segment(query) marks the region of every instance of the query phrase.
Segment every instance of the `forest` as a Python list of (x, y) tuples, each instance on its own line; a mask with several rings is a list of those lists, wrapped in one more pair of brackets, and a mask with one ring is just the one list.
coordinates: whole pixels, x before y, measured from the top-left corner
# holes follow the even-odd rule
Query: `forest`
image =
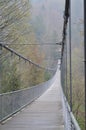
[[(37, 37), (38, 33), (34, 31), (38, 31), (39, 28), (39, 30), (40, 36), (41, 34), (41, 28), (39, 27), (38, 26), (36, 30), (32, 25), (31, 22), (31, 2), (27, 0), (21, 1), (23, 0), (17, 1), (13, 1), (7, 0), (6, 2), (2, 1), (0, 3), (1, 14), (0, 17), (1, 21), (0, 24), (0, 40), (3, 46), (4, 45), (14, 50), (18, 53), (29, 59), (35, 63), (37, 63), (37, 64), (45, 67), (46, 68), (52, 68), (53, 66), (52, 67), (53, 62), (55, 62), (54, 58), (55, 56), (54, 51), (53, 53), (55, 47), (53, 47), (52, 53), (51, 50), (52, 47), (47, 47), (46, 51), (45, 48), (42, 46), (37, 44), (41, 44)], [(5, 49), (2, 49), (1, 47), (0, 52), (0, 78), (0, 92), (2, 93), (6, 92), (13, 91), (24, 88), (33, 86), (43, 82), (49, 79), (50, 79), (55, 71), (56, 70), (48, 72), (47, 69), (42, 69), (35, 67), (37, 66), (31, 65), (26, 63), (21, 59), (18, 60), (18, 57), (13, 54), (9, 54), (11, 53)], [(51, 59), (52, 61), (46, 59), (50, 58), (46, 56), (48, 54), (47, 51), (50, 53), (54, 54), (53, 55)], [(40, 26), (41, 22), (42, 21), (38, 20), (39, 21), (38, 25)], [(37, 23), (35, 23), (36, 25), (37, 27)], [(44, 51), (45, 49), (45, 53)]]

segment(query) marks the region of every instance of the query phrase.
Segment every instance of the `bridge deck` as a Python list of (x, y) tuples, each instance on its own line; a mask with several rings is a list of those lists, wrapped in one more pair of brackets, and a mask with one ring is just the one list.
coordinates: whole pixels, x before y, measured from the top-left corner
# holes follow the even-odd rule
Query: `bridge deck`
[[(24, 109), (19, 113), (17, 115), (13, 116), (13, 118), (6, 122), (4, 123), (6, 124), (0, 125), (0, 130), (64, 130), (64, 122), (63, 115), (62, 98), (60, 84), (59, 80), (55, 82), (41, 97), (34, 102), (32, 103)], [(57, 78), (58, 80), (59, 78), (59, 72)]]

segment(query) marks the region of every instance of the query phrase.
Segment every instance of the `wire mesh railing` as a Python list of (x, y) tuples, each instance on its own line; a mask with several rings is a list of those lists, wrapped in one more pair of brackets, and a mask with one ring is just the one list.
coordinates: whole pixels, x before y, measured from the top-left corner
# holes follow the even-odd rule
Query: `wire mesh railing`
[[(62, 56), (61, 73), (61, 80), (64, 94), (66, 95), (64, 97), (66, 110), (67, 111), (66, 116), (67, 124), (66, 129), (76, 130), (80, 129), (85, 130), (85, 108), (85, 100), (84, 83), (84, 61), (83, 63), (84, 55), (84, 47), (83, 42), (84, 44), (83, 27), (83, 2), (79, 1), (74, 2), (76, 1), (73, 0), (73, 1), (70, 0), (69, 3), (69, 17), (67, 14), (65, 17), (66, 19), (70, 18), (69, 19), (67, 23), (64, 27), (65, 31), (63, 31), (64, 36), (63, 41), (63, 47), (62, 52), (63, 50)], [(78, 14), (75, 12), (79, 11), (80, 8), (80, 13)], [(77, 6), (77, 2), (78, 2), (78, 6), (82, 8), (75, 7)]]
[(33, 101), (37, 98), (43, 93), (53, 84), (54, 80), (55, 77), (50, 80), (44, 83), (34, 86), (33, 87), (20, 90), (12, 92), (11, 92), (0, 94), (0, 122), (1, 122), (3, 121), (17, 112), (27, 105)]
[[(13, 114), (20, 110), (25, 106), (30, 103), (37, 98), (53, 83), (54, 79), (55, 78), (52, 78), (56, 71), (56, 69), (49, 69), (41, 66), (24, 57), (12, 49), (7, 46), (1, 44), (0, 65), (0, 122), (1, 122)], [(46, 76), (47, 75), (49, 76)], [(50, 79), (52, 80), (49, 80)]]

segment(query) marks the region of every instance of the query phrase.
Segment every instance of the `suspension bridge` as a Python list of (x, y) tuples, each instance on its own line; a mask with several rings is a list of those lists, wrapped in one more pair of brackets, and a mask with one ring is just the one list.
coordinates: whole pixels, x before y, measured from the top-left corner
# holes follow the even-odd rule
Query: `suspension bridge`
[[(73, 113), (72, 108), (73, 110), (72, 95), (72, 72), (71, 67), (72, 63), (71, 58), (71, 10), (70, 6), (71, 6), (70, 0), (66, 0), (65, 5), (64, 17), (63, 30), (63, 35), (62, 42), (54, 44), (57, 46), (57, 45), (61, 46), (61, 56), (58, 60), (57, 67), (55, 68), (46, 68), (32, 61), (21, 54), (19, 53), (15, 50), (11, 48), (6, 44), (0, 43), (0, 83), (3, 75), (4, 78), (4, 75), (2, 73), (1, 67), (5, 67), (5, 62), (8, 63), (8, 72), (11, 64), (12, 70), (12, 72), (14, 67), (15, 70), (15, 63), (14, 66), (12, 66), (15, 60), (19, 72), (21, 72), (21, 67), (23, 71), (23, 67), (26, 69), (25, 72), (29, 72), (27, 70), (29, 64), (33, 66), (39, 70), (44, 70), (48, 72), (52, 73), (53, 76), (47, 81), (39, 84), (30, 88), (26, 88), (19, 90), (0, 94), (0, 130), (30, 130), (78, 130), (82, 130), (81, 129)], [(70, 73), (69, 77), (70, 79), (70, 87), (69, 92), (70, 90), (69, 96), (70, 98), (68, 99), (68, 92), (67, 81), (68, 83), (67, 74), (67, 46), (66, 42), (67, 34), (68, 23), (69, 25), (69, 34), (70, 62), (70, 67), (69, 65)], [(5, 68), (3, 72), (7, 71)], [(4, 53), (4, 56), (1, 55)], [(14, 72), (13, 72), (13, 76), (14, 76)], [(15, 85), (16, 87), (16, 83), (15, 82)], [(23, 75), (23, 73), (20, 74)], [(17, 79), (16, 81), (18, 83)]]

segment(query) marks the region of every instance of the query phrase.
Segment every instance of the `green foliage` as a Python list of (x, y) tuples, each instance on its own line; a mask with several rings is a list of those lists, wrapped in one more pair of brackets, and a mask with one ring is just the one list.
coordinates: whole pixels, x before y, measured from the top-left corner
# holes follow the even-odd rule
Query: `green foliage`
[(44, 71), (34, 66), (33, 67), (32, 65), (31, 70), (29, 74), (30, 75), (29, 80), (29, 85), (32, 86), (39, 84), (43, 82), (44, 82)]
[[(20, 89), (21, 82), (20, 81), (20, 77), (18, 73), (17, 74), (17, 69), (15, 63), (14, 63), (11, 65), (7, 63), (6, 63), (1, 67), (3, 67), (2, 70), (2, 78), (1, 83), (2, 87), (1, 92), (2, 93), (13, 91), (15, 91), (19, 89)], [(9, 69), (8, 67), (9, 65)]]
[(45, 72), (45, 76), (44, 76), (46, 81), (47, 81), (51, 78), (51, 74), (49, 72)]
[[(0, 30), (1, 34), (1, 38), (2, 42), (4, 41), (6, 43), (16, 43), (20, 42), (21, 37), (23, 40), (22, 33), (25, 32), (23, 33), (27, 32), (27, 28), (25, 24), (23, 23), (26, 22), (27, 20), (28, 15), (29, 17), (29, 4), (28, 0), (20, 1), (15, 1), (11, 2), (11, 0), (7, 1), (1, 1), (0, 8), (2, 9), (1, 14)], [(22, 25), (22, 29), (21, 27)], [(23, 21), (24, 19), (24, 22)]]
[(82, 116), (79, 116), (78, 120), (76, 121), (78, 121), (81, 128), (81, 130), (84, 130), (85, 126), (85, 123), (84, 116), (80, 115)]
[[(44, 30), (46, 30), (44, 23), (44, 20), (42, 16), (37, 15), (33, 24), (35, 24), (33, 28), (31, 24), (30, 23), (30, 7), (31, 9), (30, 1), (28, 0), (13, 0), (15, 1), (7, 0), (5, 2), (2, 0), (0, 2), (1, 13), (0, 16), (0, 39), (2, 43), (9, 44), (11, 44), (7, 46), (13, 49), (25, 57), (26, 57), (36, 63), (41, 65), (45, 65), (46, 64), (44, 60), (45, 60), (45, 47), (43, 51), (43, 47), (39, 47), (38, 45), (28, 45), (30, 42), (30, 44), (34, 44), (38, 43), (38, 36), (39, 34), (41, 39), (44, 33)], [(38, 67), (33, 66), (28, 63), (22, 63), (25, 61), (23, 61), (15, 56), (14, 55), (11, 59), (11, 55), (10, 52), (4, 49), (3, 49), (1, 54), (0, 59), (3, 63), (0, 63), (0, 70), (1, 74), (0, 77), (2, 77), (1, 80), (1, 84), (0, 86), (1, 92), (15, 91), (16, 90), (25, 88), (31, 86), (36, 85), (45, 81), (49, 79), (51, 75), (48, 71), (48, 73), (43, 70), (36, 68)], [(53, 54), (54, 57), (57, 57), (54, 55), (54, 51), (55, 47), (53, 48), (53, 52), (51, 52), (52, 48), (50, 50), (49, 46), (46, 50), (46, 54), (48, 54), (48, 52)], [(53, 62), (51, 64), (51, 61), (46, 59), (46, 63), (47, 61), (49, 65), (52, 66)], [(28, 44), (26, 45), (20, 45), (22, 44)], [(56, 36), (56, 34), (54, 38), (55, 40)], [(43, 10), (45, 9), (43, 6)], [(8, 57), (9, 54), (10, 59)], [(37, 34), (37, 35), (35, 34), (36, 32)], [(52, 59), (53, 61), (53, 56)]]
[[(84, 102), (85, 98), (84, 87), (84, 65), (82, 61), (83, 57), (83, 52), (82, 45), (78, 45), (77, 47), (73, 47), (72, 54), (72, 88), (73, 86), (72, 91), (72, 95), (73, 93), (72, 97), (73, 103), (72, 101), (73, 105), (73, 111), (74, 115), (78, 122), (82, 130), (84, 130), (85, 126), (84, 128), (85, 124), (85, 117), (84, 119), (85, 114), (84, 105), (85, 107)], [(70, 103), (70, 87), (69, 89), (70, 85), (70, 81), (69, 74), (70, 74), (69, 67), (69, 62), (68, 60), (68, 64), (67, 68), (68, 66), (67, 77), (68, 81), (67, 79), (68, 91), (67, 89), (68, 93), (68, 99)]]

